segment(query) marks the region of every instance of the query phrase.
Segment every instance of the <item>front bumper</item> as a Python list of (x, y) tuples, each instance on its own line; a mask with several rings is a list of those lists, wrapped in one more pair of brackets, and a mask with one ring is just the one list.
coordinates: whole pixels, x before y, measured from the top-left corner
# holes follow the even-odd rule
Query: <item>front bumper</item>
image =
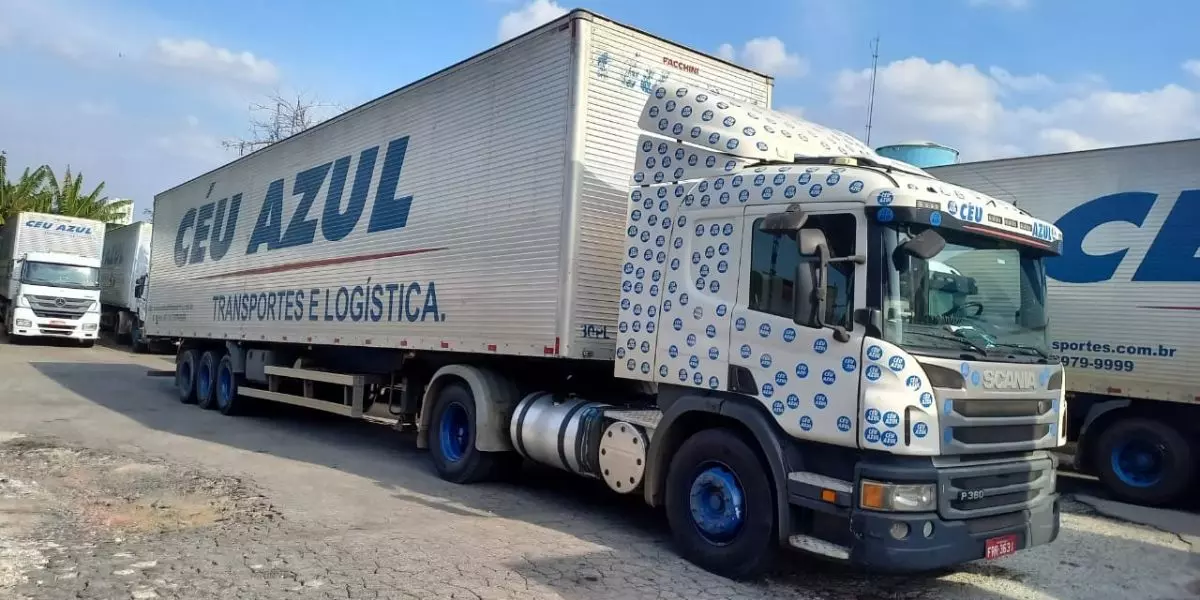
[[(936, 466), (930, 458), (868, 457), (857, 463), (855, 482), (812, 476), (789, 476), (788, 494), (793, 510), (787, 541), (792, 547), (819, 554), (837, 561), (887, 572), (917, 572), (935, 570), (988, 557), (987, 540), (1011, 536), (1012, 549), (1021, 550), (1056, 540), (1060, 522), (1059, 495), (1054, 491), (1056, 462), (1050, 458), (1033, 456), (1004, 462), (962, 462)], [(898, 483), (938, 483), (938, 509), (922, 513), (888, 512), (860, 509), (857, 491), (862, 479)], [(967, 501), (949, 500), (965, 488), (982, 494)], [(838, 490), (833, 496), (823, 498), (822, 491)]]
[(98, 338), (99, 332), (99, 313), (85, 313), (80, 319), (55, 319), (38, 317), (29, 308), (19, 307), (14, 310), (10, 327), (10, 335), (24, 337), (48, 337), (79, 340), (94, 340)]
[[(850, 551), (850, 563), (884, 571), (907, 572), (934, 570), (986, 558), (986, 540), (1011, 535), (1016, 535), (1016, 548), (1020, 550), (1054, 541), (1058, 536), (1060, 521), (1059, 499), (1056, 495), (1041, 505), (1014, 513), (968, 520), (948, 521), (941, 519), (936, 513), (922, 514), (880, 513), (869, 511), (854, 511), (850, 525), (856, 540)], [(896, 522), (906, 524), (910, 533), (905, 539), (897, 540), (889, 532)], [(926, 538), (922, 532), (927, 523), (932, 524), (932, 534)]]

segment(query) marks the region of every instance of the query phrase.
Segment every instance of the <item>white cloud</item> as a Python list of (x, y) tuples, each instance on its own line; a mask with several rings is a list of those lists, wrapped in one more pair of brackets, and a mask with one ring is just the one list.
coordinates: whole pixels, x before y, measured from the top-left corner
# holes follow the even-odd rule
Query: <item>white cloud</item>
[(989, 75), (1003, 86), (1011, 89), (1017, 92), (1026, 92), (1046, 90), (1052, 87), (1054, 83), (1050, 78), (1042, 74), (1036, 74), (1024, 76), (1015, 76), (1005, 69), (993, 66), (989, 70)]
[[(1151, 90), (1121, 91), (1110, 89), (1102, 79), (1091, 76), (1066, 84), (1042, 75), (1015, 75), (1002, 68), (980, 69), (973, 65), (944, 61), (933, 63), (915, 56), (880, 67), (877, 79), (873, 144), (892, 143), (909, 139), (929, 139), (961, 149), (964, 161), (1031, 153), (1065, 151), (1200, 136), (1200, 91), (1172, 83)], [(833, 88), (833, 121), (858, 124), (867, 103), (871, 74), (869, 70), (846, 71), (837, 75)]]
[(778, 37), (756, 37), (746, 42), (740, 50), (728, 43), (722, 44), (717, 51), (717, 55), (723, 59), (741, 64), (758, 71), (778, 77), (802, 77), (809, 72), (809, 62), (797, 54), (787, 52), (785, 45)]
[(1190, 74), (1196, 77), (1200, 77), (1200, 60), (1196, 59), (1191, 59), (1182, 63), (1181, 67)]
[(569, 12), (552, 0), (533, 0), (521, 8), (504, 15), (499, 22), (497, 35), (498, 41), (502, 42), (515, 37), (551, 21)]
[(177, 40), (168, 38), (162, 38), (157, 40), (149, 55), (150, 59), (159, 64), (173, 68), (193, 71), (199, 74), (222, 77), (254, 84), (271, 85), (279, 80), (279, 71), (274, 64), (247, 51), (238, 52), (215, 46), (198, 39)]
[[(69, 164), (91, 181), (106, 181), (109, 195), (134, 198), (139, 212), (149, 206), (155, 193), (235, 158), (221, 146), (221, 139), (243, 132), (252, 116), (247, 109), (253, 101), (265, 100), (267, 91), (275, 87), (289, 88), (274, 63), (248, 52), (221, 48), (192, 35), (181, 24), (161, 21), (149, 13), (108, 6), (101, 8), (86, 0), (1, 0), (3, 17), (0, 27), (0, 48), (17, 48), (7, 63), (25, 84), (0, 88), (0, 143), (16, 168), (46, 164), (59, 171)], [(74, 88), (87, 91), (73, 94), (61, 91)], [(24, 55), (36, 55), (36, 61), (23, 60)]]

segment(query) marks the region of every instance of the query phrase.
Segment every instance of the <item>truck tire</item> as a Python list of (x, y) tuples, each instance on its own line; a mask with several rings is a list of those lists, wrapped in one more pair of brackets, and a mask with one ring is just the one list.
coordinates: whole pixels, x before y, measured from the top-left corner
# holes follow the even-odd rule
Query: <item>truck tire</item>
[(438, 475), (444, 480), (461, 484), (474, 483), (497, 478), (504, 469), (507, 453), (482, 452), (475, 447), (476, 431), (476, 409), (474, 396), (465, 384), (451, 383), (442, 388), (433, 406), (429, 443), (431, 457)]
[(702, 430), (684, 441), (672, 459), (667, 473), (665, 507), (668, 520), (678, 553), (691, 562), (712, 573), (732, 579), (755, 578), (772, 565), (777, 548), (775, 499), (769, 475), (756, 453), (739, 435), (728, 429)]
[(1097, 441), (1095, 461), (1099, 478), (1116, 498), (1126, 502), (1151, 506), (1161, 506), (1174, 503), (1189, 490), (1195, 478), (1196, 470), (1194, 451), (1182, 433), (1165, 422), (1148, 418), (1119, 419), (1104, 430)]
[(216, 408), (216, 397), (215, 393), (217, 368), (221, 358), (224, 353), (216, 350), (209, 350), (202, 353), (196, 369), (196, 403), (200, 408), (208, 410)]
[(199, 358), (197, 349), (182, 349), (177, 356), (176, 363), (176, 384), (179, 401), (185, 404), (193, 404), (197, 402), (196, 391), (196, 369)]
[(233, 359), (228, 353), (224, 353), (221, 357), (216, 369), (214, 395), (216, 409), (221, 413), (228, 416), (236, 416), (245, 412), (247, 399), (238, 395), (238, 389), (241, 383), (241, 378), (233, 371)]
[(148, 344), (144, 338), (141, 327), (135, 319), (131, 326), (131, 330), (129, 336), (129, 342), (131, 351), (136, 354), (146, 353), (149, 349)]

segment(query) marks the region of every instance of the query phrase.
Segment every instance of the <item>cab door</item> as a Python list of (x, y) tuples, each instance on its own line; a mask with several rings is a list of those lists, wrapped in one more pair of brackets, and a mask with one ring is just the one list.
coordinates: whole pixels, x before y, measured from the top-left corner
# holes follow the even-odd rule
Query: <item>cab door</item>
[[(784, 209), (783, 205), (747, 206), (743, 226), (739, 291), (733, 314), (729, 354), (731, 364), (749, 371), (757, 389), (755, 394), (788, 434), (798, 438), (852, 447), (856, 446), (858, 404), (864, 335), (861, 327), (853, 323), (854, 308), (865, 306), (866, 266), (849, 262), (830, 264), (826, 284), (828, 301), (824, 327), (817, 328), (796, 324), (793, 318), (793, 290), (797, 264), (802, 260), (795, 233), (773, 234), (758, 230), (764, 216)], [(806, 227), (824, 231), (832, 257), (866, 254), (866, 232), (864, 216), (841, 203), (805, 205)], [(849, 335), (849, 341), (837, 341), (832, 325), (842, 325)]]

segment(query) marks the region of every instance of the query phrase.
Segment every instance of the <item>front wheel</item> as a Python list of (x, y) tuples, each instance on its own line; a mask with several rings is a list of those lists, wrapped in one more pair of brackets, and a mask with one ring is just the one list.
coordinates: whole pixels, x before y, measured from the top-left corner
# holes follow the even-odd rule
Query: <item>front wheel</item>
[(733, 579), (751, 579), (770, 567), (777, 552), (775, 499), (769, 476), (754, 450), (737, 434), (727, 429), (710, 429), (695, 434), (681, 445), (670, 464), (666, 484), (666, 512), (677, 550), (683, 557), (710, 572)]
[(429, 437), (429, 446), (432, 460), (439, 476), (445, 480), (462, 484), (478, 482), (495, 478), (500, 474), (509, 453), (482, 452), (475, 447), (476, 431), (476, 411), (475, 400), (469, 388), (463, 384), (453, 383), (443, 387), (434, 403)]
[(1195, 479), (1196, 467), (1193, 450), (1185, 437), (1175, 427), (1158, 420), (1143, 417), (1117, 421), (1102, 433), (1097, 443), (1098, 452), (1096, 462), (1099, 477), (1105, 485), (1119, 500), (1142, 505), (1159, 506), (1171, 504), (1179, 500), (1190, 488)]

